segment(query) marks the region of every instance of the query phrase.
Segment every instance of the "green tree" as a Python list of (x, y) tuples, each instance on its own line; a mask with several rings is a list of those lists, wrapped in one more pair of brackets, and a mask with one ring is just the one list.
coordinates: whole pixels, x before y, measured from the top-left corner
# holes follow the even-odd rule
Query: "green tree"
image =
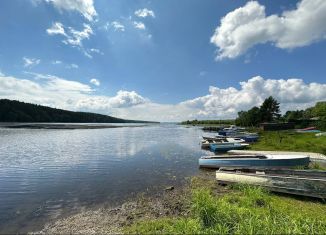
[(269, 122), (273, 121), (277, 119), (281, 116), (280, 113), (279, 104), (276, 99), (275, 99), (271, 96), (267, 98), (260, 107), (261, 122)]

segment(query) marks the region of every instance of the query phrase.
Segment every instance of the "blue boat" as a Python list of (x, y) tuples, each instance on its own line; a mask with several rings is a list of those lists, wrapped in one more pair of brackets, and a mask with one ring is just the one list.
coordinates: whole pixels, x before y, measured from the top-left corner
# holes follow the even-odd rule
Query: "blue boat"
[(230, 130), (221, 130), (223, 131), (219, 131), (218, 134), (224, 136), (229, 137), (240, 138), (245, 140), (245, 142), (254, 142), (258, 141), (259, 137), (259, 135), (255, 133), (242, 132), (238, 132)]
[(212, 168), (229, 167), (236, 167), (257, 168), (284, 168), (300, 166), (308, 166), (310, 161), (309, 156), (303, 155), (225, 155), (223, 156), (207, 156), (199, 158), (199, 163), (200, 167)]
[(242, 134), (234, 136), (236, 138), (240, 138), (245, 140), (245, 142), (257, 142), (259, 137), (258, 135), (250, 135), (252, 134), (246, 135), (247, 134), (241, 135)]
[(243, 149), (249, 145), (250, 144), (236, 143), (212, 143), (214, 144), (210, 144), (210, 150), (214, 152), (225, 152), (231, 150), (236, 150)]

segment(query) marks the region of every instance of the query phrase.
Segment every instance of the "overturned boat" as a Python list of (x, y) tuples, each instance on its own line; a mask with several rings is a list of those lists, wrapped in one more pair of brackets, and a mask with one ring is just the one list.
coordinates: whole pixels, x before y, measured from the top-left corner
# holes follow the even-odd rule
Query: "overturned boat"
[(262, 169), (258, 170), (254, 169), (232, 168), (220, 168), (216, 173), (216, 178), (219, 183), (226, 184), (231, 184), (238, 183), (254, 185), (259, 186), (266, 188), (271, 191), (312, 197), (326, 199), (326, 171), (312, 170), (302, 170), (280, 169)]
[(216, 152), (226, 152), (230, 150), (237, 150), (246, 148), (250, 144), (242, 143), (232, 143), (226, 142), (228, 143), (211, 143), (209, 147), (211, 151)]
[(199, 159), (199, 163), (200, 167), (210, 168), (231, 167), (237, 167), (258, 168), (285, 168), (301, 166), (308, 166), (310, 160), (309, 156), (305, 155), (219, 155), (221, 156), (215, 155), (217, 156), (204, 156)]

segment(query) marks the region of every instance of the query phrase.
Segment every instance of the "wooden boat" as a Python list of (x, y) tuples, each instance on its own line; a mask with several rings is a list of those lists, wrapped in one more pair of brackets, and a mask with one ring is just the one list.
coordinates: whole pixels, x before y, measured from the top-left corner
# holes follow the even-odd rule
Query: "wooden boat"
[(226, 142), (228, 143), (216, 143), (210, 144), (210, 150), (214, 152), (225, 152), (231, 150), (242, 149), (246, 148), (249, 144), (241, 143), (232, 143)]
[(261, 169), (258, 171), (254, 169), (238, 169), (222, 168), (216, 172), (216, 179), (221, 183), (225, 184), (242, 183), (260, 186), (264, 187), (271, 191), (313, 197), (325, 199), (326, 197), (326, 171), (308, 170), (294, 170), (282, 169), (284, 170), (276, 169)]
[(200, 167), (212, 168), (229, 167), (237, 167), (258, 168), (286, 168), (300, 166), (308, 166), (310, 160), (309, 156), (305, 155), (273, 155), (267, 154), (269, 155), (238, 155), (206, 156), (199, 158), (199, 163)]

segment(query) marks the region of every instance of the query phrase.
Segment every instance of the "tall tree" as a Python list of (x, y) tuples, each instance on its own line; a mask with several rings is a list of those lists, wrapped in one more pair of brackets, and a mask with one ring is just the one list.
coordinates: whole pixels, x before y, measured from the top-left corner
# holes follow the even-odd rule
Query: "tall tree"
[(270, 122), (277, 119), (281, 116), (280, 113), (279, 104), (276, 99), (275, 99), (271, 96), (267, 98), (260, 107), (260, 109), (261, 121), (266, 122)]

